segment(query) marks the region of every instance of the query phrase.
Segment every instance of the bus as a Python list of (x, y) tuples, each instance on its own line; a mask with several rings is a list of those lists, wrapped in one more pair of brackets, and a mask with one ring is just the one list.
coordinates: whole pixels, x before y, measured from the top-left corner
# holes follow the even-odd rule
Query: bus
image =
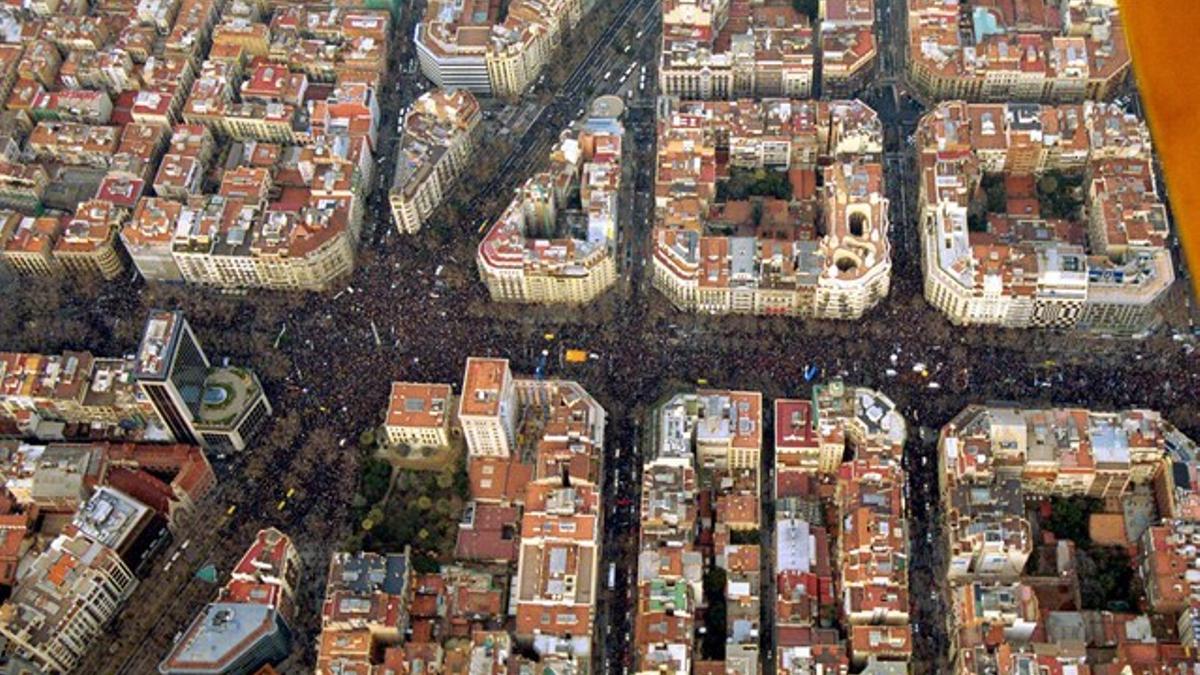
[(615, 563), (610, 563), (608, 571), (608, 588), (611, 592), (615, 587), (616, 575), (616, 567)]

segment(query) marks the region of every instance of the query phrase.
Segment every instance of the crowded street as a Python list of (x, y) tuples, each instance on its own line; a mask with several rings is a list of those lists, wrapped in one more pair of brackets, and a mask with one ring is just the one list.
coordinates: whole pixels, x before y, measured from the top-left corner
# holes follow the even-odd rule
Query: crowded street
[[(956, 327), (924, 301), (915, 221), (915, 180), (904, 143), (921, 109), (888, 79), (866, 97), (891, 129), (886, 160), (895, 253), (890, 294), (857, 323), (760, 316), (715, 316), (678, 312), (650, 283), (645, 259), (652, 215), (654, 138), (652, 90), (636, 97), (625, 121), (632, 134), (635, 180), (626, 181), (618, 260), (621, 281), (592, 305), (574, 308), (495, 304), (490, 301), (475, 266), (480, 223), (496, 217), (512, 188), (545, 161), (552, 140), (594, 94), (618, 92), (617, 82), (597, 87), (601, 73), (654, 59), (656, 2), (627, 0), (550, 104), (543, 106), (491, 181), (463, 186), (470, 197), (451, 220), (446, 203), (420, 235), (397, 234), (387, 206), (388, 179), (373, 187), (355, 272), (322, 294), (295, 294), (258, 290), (230, 293), (199, 287), (147, 283), (132, 274), (109, 284), (34, 279), (6, 285), (0, 300), (0, 324), (5, 350), (53, 353), (80, 348), (107, 355), (135, 352), (141, 326), (151, 308), (181, 309), (212, 361), (244, 364), (258, 372), (276, 414), (246, 452), (213, 459), (219, 483), (166, 553), (184, 553), (175, 568), (154, 563), (107, 639), (93, 649), (93, 672), (147, 674), (216, 589), (192, 574), (203, 564), (227, 571), (259, 527), (285, 529), (298, 545), (304, 565), (293, 654), (280, 672), (312, 672), (329, 554), (360, 527), (351, 516), (360, 459), (356, 438), (382, 423), (392, 381), (451, 383), (457, 392), (467, 356), (510, 358), (514, 373), (532, 375), (547, 350), (545, 377), (577, 380), (609, 413), (604, 460), (618, 487), (604, 499), (634, 504), (643, 454), (640, 434), (651, 406), (671, 392), (696, 386), (761, 391), (765, 400), (808, 396), (814, 383), (834, 378), (879, 390), (895, 401), (911, 429), (906, 454), (912, 528), (911, 580), (916, 638), (914, 661), (932, 674), (945, 666), (947, 647), (940, 583), (939, 508), (935, 477), (937, 431), (968, 403), (1000, 401), (1077, 405), (1095, 409), (1154, 408), (1194, 438), (1200, 438), (1200, 375), (1186, 274), (1181, 271), (1162, 327), (1143, 340), (1121, 340), (1066, 332)], [(632, 623), (627, 568), (603, 603), (605, 672), (618, 672)], [(603, 565), (633, 566), (637, 548), (637, 514), (631, 507), (608, 518)], [(382, 172), (390, 177), (398, 107), (419, 94), (413, 77), (385, 97)], [(645, 27), (651, 32), (631, 53), (605, 57), (618, 31)], [(592, 358), (568, 364), (567, 349), (585, 350)], [(396, 55), (396, 68), (411, 58), (411, 50)], [(413, 23), (407, 16), (397, 30), (403, 36)]]
[[(859, 323), (807, 322), (784, 318), (699, 316), (679, 313), (644, 282), (618, 286), (594, 306), (568, 310), (491, 304), (473, 271), (474, 232), (464, 232), (448, 244), (433, 236), (386, 240), (378, 249), (362, 251), (359, 267), (343, 288), (315, 296), (256, 292), (230, 295), (199, 288), (147, 286), (140, 281), (62, 292), (34, 283), (12, 287), (3, 300), (11, 321), (21, 321), (6, 348), (50, 351), (83, 347), (120, 354), (135, 350), (138, 324), (152, 306), (180, 307), (217, 361), (226, 358), (257, 367), (277, 412), (272, 425), (298, 421), (298, 434), (264, 432), (268, 441), (218, 467), (223, 483), (212, 514), (236, 504), (238, 518), (198, 519), (197, 537), (213, 540), (212, 561), (219, 566), (239, 551), (234, 532), (272, 524), (292, 530), (307, 560), (317, 563), (353, 524), (345, 521), (357, 469), (357, 453), (337, 443), (381, 422), (391, 380), (458, 383), (464, 359), (473, 354), (510, 358), (515, 372), (532, 373), (542, 349), (551, 347), (547, 376), (577, 379), (610, 413), (608, 453), (633, 446), (634, 424), (650, 404), (667, 392), (703, 381), (713, 386), (762, 390), (766, 398), (808, 394), (805, 370), (880, 389), (895, 399), (913, 429), (909, 463), (916, 494), (928, 494), (934, 464), (915, 460), (934, 451), (934, 432), (968, 402), (1003, 401), (1070, 403), (1099, 409), (1138, 405), (1160, 410), (1187, 433), (1198, 435), (1200, 375), (1194, 354), (1166, 328), (1144, 341), (1115, 341), (1058, 333), (955, 328), (921, 299), (915, 265), (904, 265), (888, 299)], [(153, 591), (176, 606), (172, 616), (189, 617), (207, 598), (208, 589), (185, 575), (170, 577), (180, 592)], [(149, 626), (154, 638), (120, 627), (121, 640), (137, 645), (149, 664), (181, 624), (164, 620)], [(315, 617), (323, 569), (308, 570), (305, 615)], [(300, 486), (304, 497), (283, 512), (274, 508), (283, 482)], [(598, 357), (583, 364), (565, 365), (558, 359), (565, 347), (585, 349)], [(937, 500), (915, 506), (916, 522), (931, 522)], [(326, 440), (316, 459), (300, 456), (312, 438)], [(625, 451), (614, 465), (627, 468), (641, 463), (637, 454)], [(917, 645), (933, 658), (945, 646), (923, 640)], [(918, 559), (914, 566), (914, 584), (932, 571)], [(247, 476), (246, 466), (266, 462), (265, 475)], [(311, 641), (297, 640), (311, 661)], [(637, 540), (631, 520), (628, 531), (614, 533)], [(200, 558), (206, 549), (193, 543), (191, 555)]]

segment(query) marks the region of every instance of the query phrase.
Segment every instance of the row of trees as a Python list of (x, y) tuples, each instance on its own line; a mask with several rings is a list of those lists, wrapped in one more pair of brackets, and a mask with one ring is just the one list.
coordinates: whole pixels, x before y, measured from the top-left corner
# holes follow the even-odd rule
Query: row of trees
[(752, 197), (769, 197), (790, 200), (792, 196), (792, 186), (785, 172), (765, 169), (747, 169), (732, 167), (729, 179), (717, 184), (717, 201), (733, 201), (742, 200)]

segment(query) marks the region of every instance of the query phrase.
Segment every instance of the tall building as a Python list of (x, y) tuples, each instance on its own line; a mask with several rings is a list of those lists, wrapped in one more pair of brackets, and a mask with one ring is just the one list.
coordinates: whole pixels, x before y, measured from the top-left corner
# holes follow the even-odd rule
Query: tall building
[(504, 359), (470, 357), (467, 361), (461, 397), (459, 401), (458, 416), (468, 448), (468, 453), (472, 458), (489, 456), (508, 457), (515, 446), (517, 403), (515, 387), (508, 361)]
[(296, 586), (300, 579), (300, 558), (290, 538), (276, 529), (270, 528), (261, 531), (231, 573), (231, 577), (214, 602), (208, 604), (178, 639), (157, 669), (164, 675), (250, 675), (266, 664), (276, 664), (290, 654), (291, 640), (289, 622), (293, 620)]
[(134, 376), (162, 420), (177, 440), (219, 451), (240, 450), (261, 428), (273, 411), (254, 372), (239, 368), (212, 368), (181, 312), (152, 310), (139, 348)]
[(176, 440), (197, 445), (199, 441), (194, 431), (193, 420), (199, 416), (209, 365), (208, 360), (181, 312), (152, 311), (144, 332), (138, 355), (135, 377)]
[(12, 597), (0, 608), (0, 633), (19, 654), (44, 672), (70, 673), (81, 665), (88, 649), (103, 633), (109, 621), (114, 618), (138, 583), (132, 571), (115, 551), (82, 535), (59, 535), (18, 579), (18, 586)]

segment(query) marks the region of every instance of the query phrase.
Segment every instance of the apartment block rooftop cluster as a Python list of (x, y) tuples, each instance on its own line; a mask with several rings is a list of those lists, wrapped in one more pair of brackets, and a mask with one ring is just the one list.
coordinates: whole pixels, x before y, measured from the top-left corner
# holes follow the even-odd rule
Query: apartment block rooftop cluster
[(459, 420), (467, 443), (472, 501), (468, 521), (460, 528), (458, 550), (484, 560), (517, 562), (510, 604), (516, 607), (515, 638), (544, 656), (568, 657), (589, 668), (598, 588), (602, 528), (601, 491), (605, 412), (576, 382), (513, 378), (507, 360), (472, 358), (467, 362), (459, 408)]
[[(758, 392), (702, 390), (675, 395), (653, 411), (655, 444), (644, 463), (642, 474), (638, 567), (635, 583), (634, 656), (636, 672), (700, 672), (700, 668), (712, 668), (720, 672), (760, 673), (761, 548), (758, 535), (761, 526), (760, 465), (762, 438), (762, 396)], [(725, 634), (707, 634), (723, 626)], [(711, 620), (723, 615), (723, 623)]]
[(720, 99), (769, 96), (808, 97), (813, 91), (815, 47), (812, 28), (807, 17), (785, 2), (751, 3), (745, 0), (669, 0), (662, 4), (663, 28), (659, 73), (661, 94), (692, 99)]
[(478, 102), (468, 90), (435, 90), (422, 95), (413, 103), (412, 108), (403, 118), (403, 132), (398, 145), (396, 167), (389, 194), (394, 224), (400, 233), (415, 234), (448, 192), (458, 176), (470, 162), (477, 143), (477, 128), (482, 117)]
[(175, 643), (157, 669), (164, 675), (219, 675), (223, 673), (253, 673), (262, 665), (278, 663), (289, 655), (291, 643), (291, 623), (295, 618), (295, 596), (301, 573), (300, 557), (290, 537), (273, 528), (262, 529), (231, 572), (229, 579), (214, 601), (204, 607)]
[(481, 275), (494, 301), (510, 302), (580, 304), (592, 301), (616, 281), (615, 248), (624, 133), (620, 120), (624, 106), (618, 97), (606, 96), (595, 99), (586, 120), (581, 120), (579, 132), (565, 131), (551, 151), (549, 167), (526, 180), (498, 220), (491, 225), (478, 247), (477, 260)]
[(440, 87), (505, 97), (519, 96), (539, 75), (560, 44), (565, 31), (572, 30), (593, 3), (580, 0), (517, 0), (507, 6), (504, 20), (500, 21), (501, 3), (495, 0), (437, 0), (429, 5), (416, 29), (414, 40), (423, 74)]
[[(606, 414), (602, 407), (576, 382), (514, 377), (506, 359), (469, 357), (459, 396), (446, 384), (394, 383), (385, 426), (390, 442), (437, 448), (453, 443), (460, 435), (466, 446), (469, 498), (458, 526), (453, 565), (443, 566), (441, 574), (413, 574), (406, 606), (408, 624), (397, 641), (391, 632), (373, 637), (375, 665), (401, 663), (433, 669), (469, 663), (480, 672), (504, 673), (534, 668), (567, 673), (590, 673), (601, 552), (603, 453)], [(339, 638), (342, 647), (322, 642), (348, 659), (370, 641), (345, 635)], [(521, 655), (520, 646), (539, 654), (536, 663)]]
[(108, 623), (117, 616), (137, 582), (137, 573), (162, 544), (166, 529), (174, 530), (183, 516), (215, 485), (215, 475), (199, 447), (182, 445), (91, 443), (38, 445), (0, 440), (0, 582), (9, 598), (0, 608), (0, 634), (5, 640), (3, 655), (44, 672), (68, 672), (82, 664), (87, 650), (101, 637)]
[(74, 8), (43, 4), (36, 10), (6, 13), (8, 43), (0, 44), (0, 117), (7, 141), (0, 164), (0, 250), (0, 263), (24, 275), (92, 274), (113, 280), (131, 261), (146, 279), (242, 288), (320, 289), (352, 268), (366, 187), (371, 185), (380, 116), (376, 94), (386, 70), (391, 18), (386, 12), (318, 4), (290, 6), (187, 0), (145, 3), (146, 13), (101, 2), (77, 16)]
[(1168, 247), (1169, 229), (1165, 203), (1157, 191), (1149, 131), (1143, 121), (1112, 104), (1088, 102), (1054, 107), (1034, 104), (971, 104), (952, 102), (940, 104), (919, 123), (916, 140), (921, 174), (919, 206), (926, 298), (957, 325), (990, 324), (1011, 327), (1058, 327), (1124, 335), (1144, 333), (1158, 323), (1158, 306), (1176, 276)]
[[(1015, 668), (1058, 668), (1069, 664), (1095, 672), (1170, 672), (1194, 662), (1196, 618), (1200, 613), (1192, 572), (1195, 546), (1191, 539), (1197, 517), (1197, 447), (1154, 411), (1135, 409), (1116, 412), (1098, 412), (1075, 408), (1033, 409), (973, 404), (943, 428), (939, 442), (939, 475), (948, 541), (951, 651), (956, 673), (973, 674)], [(1145, 598), (1132, 607), (1087, 609), (1089, 598), (1082, 598), (1075, 553), (1088, 543), (1120, 548), (1132, 552)], [(1050, 504), (1056, 500), (1091, 496), (1101, 510), (1088, 513), (1086, 536), (1090, 542), (1055, 539)]]
[(1131, 62), (1116, 1), (1106, 0), (908, 0), (909, 70), (913, 81), (931, 97), (989, 101), (1035, 101), (1062, 102), (1108, 98), (1128, 74)]
[(825, 96), (849, 96), (863, 89), (874, 74), (878, 51), (874, 31), (876, 8), (874, 0), (825, 0), (821, 5), (820, 28), (820, 42), (822, 91)]
[(779, 399), (775, 401), (775, 555), (773, 571), (776, 576), (776, 658), (781, 673), (846, 672), (849, 667), (870, 672), (905, 672), (912, 655), (913, 635), (909, 617), (907, 508), (905, 502), (905, 474), (900, 463), (907, 432), (905, 422), (890, 399), (879, 392), (834, 381), (814, 386), (810, 399)]
[(399, 657), (392, 652), (401, 646), (410, 627), (408, 617), (413, 594), (413, 575), (408, 552), (396, 554), (355, 553), (338, 552), (333, 554), (330, 564), (321, 614), (322, 629), (317, 646), (317, 674), (336, 673), (369, 675), (384, 667)]
[(774, 97), (809, 98), (816, 89), (816, 61), (819, 48), (822, 65), (822, 86), (826, 95), (845, 96), (862, 88), (873, 71), (877, 53), (873, 30), (875, 14), (873, 0), (830, 0), (821, 3), (821, 14), (814, 29), (808, 17), (787, 1), (750, 2), (746, 0), (670, 0), (662, 5), (663, 31), (659, 74), (661, 93), (686, 99), (725, 99)]
[(1148, 483), (1161, 468), (1165, 445), (1163, 420), (1157, 413), (1140, 409), (1107, 414), (1075, 408), (1033, 409), (970, 405), (942, 430), (940, 471), (950, 549), (948, 574), (952, 580), (979, 575), (1011, 580), (1019, 576), (1033, 548), (1030, 524), (1025, 514), (1026, 495), (1055, 496), (1085, 495), (1100, 498), (1120, 497), (1135, 485)]
[(876, 113), (860, 101), (809, 101), (770, 99), (759, 101), (665, 103), (659, 117), (659, 138), (655, 184), (654, 285), (678, 307), (695, 312), (770, 314), (820, 318), (856, 319), (888, 294), (891, 268), (888, 214), (882, 164), (882, 126)]

